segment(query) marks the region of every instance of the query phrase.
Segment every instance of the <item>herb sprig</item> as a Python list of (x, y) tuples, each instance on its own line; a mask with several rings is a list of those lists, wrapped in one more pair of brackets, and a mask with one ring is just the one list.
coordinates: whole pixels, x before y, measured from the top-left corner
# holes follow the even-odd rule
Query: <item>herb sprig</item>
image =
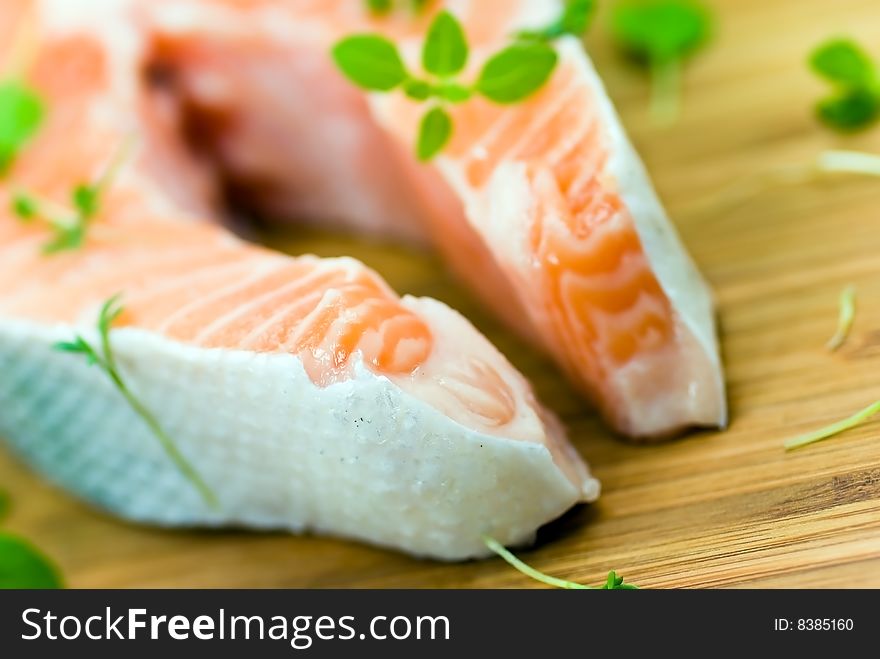
[(43, 247), (43, 252), (48, 255), (79, 249), (83, 246), (90, 226), (100, 211), (103, 196), (106, 190), (113, 182), (128, 156), (132, 142), (127, 140), (104, 173), (93, 182), (77, 184), (71, 192), (71, 211), (26, 192), (17, 192), (12, 199), (12, 211), (19, 220), (26, 223), (40, 221), (48, 225), (54, 235)]
[(880, 155), (856, 151), (842, 150), (829, 150), (819, 153), (812, 161), (805, 163), (795, 163), (772, 167), (746, 176), (695, 202), (693, 207), (704, 212), (711, 209), (715, 213), (720, 208), (732, 207), (746, 202), (767, 190), (778, 187), (808, 184), (835, 176), (846, 175), (870, 177), (880, 177)]
[(537, 581), (553, 587), (564, 589), (595, 589), (618, 590), (638, 590), (637, 586), (624, 583), (624, 578), (619, 576), (615, 571), (609, 572), (605, 585), (595, 587), (581, 584), (561, 579), (547, 575), (526, 564), (496, 540), (488, 536), (484, 536), (483, 540), (488, 548), (521, 573)]
[(55, 345), (55, 349), (59, 351), (83, 356), (90, 366), (96, 366), (104, 372), (131, 408), (146, 425), (157, 439), (165, 452), (184, 476), (192, 483), (207, 504), (212, 507), (217, 507), (218, 501), (215, 494), (177, 447), (175, 442), (170, 438), (152, 412), (135, 396), (121, 375), (111, 344), (110, 335), (112, 327), (122, 314), (124, 309), (120, 302), (120, 296), (116, 296), (105, 302), (101, 309), (97, 323), (100, 340), (99, 348), (94, 347), (79, 335), (72, 342), (62, 342)]
[(44, 119), (45, 113), (44, 103), (36, 91), (20, 81), (8, 80), (0, 83), (0, 177), (6, 173), (24, 146), (33, 139)]
[(337, 65), (350, 81), (365, 90), (385, 93), (400, 90), (412, 100), (429, 104), (420, 125), (416, 151), (420, 160), (429, 161), (442, 151), (454, 135), (454, 123), (448, 107), (463, 103), (478, 95), (498, 104), (506, 105), (518, 103), (533, 95), (546, 84), (557, 66), (558, 56), (554, 48), (544, 40), (519, 38), (487, 60), (475, 81), (463, 81), (460, 76), (466, 68), (470, 57), (469, 45), (460, 22), (449, 12), (444, 10), (438, 13), (430, 27), (422, 51), (422, 66), (425, 76), (416, 75), (408, 70), (396, 45), (390, 39), (378, 34), (363, 34), (348, 36), (333, 47), (333, 57)]
[(706, 8), (694, 0), (625, 0), (614, 5), (611, 21), (611, 33), (620, 48), (649, 70), (652, 78), (651, 114), (659, 124), (671, 124), (680, 113), (681, 75), (684, 62), (704, 45), (710, 38), (712, 20)]
[(880, 401), (877, 401), (848, 418), (820, 429), (789, 440), (784, 443), (784, 447), (788, 451), (800, 448), (831, 438), (856, 427), (864, 423), (880, 413)]
[(831, 128), (841, 132), (854, 132), (868, 128), (880, 120), (880, 68), (858, 44), (850, 39), (836, 38), (822, 44), (810, 55), (809, 64), (814, 73), (833, 85), (834, 92), (816, 105), (816, 113), (820, 120)]

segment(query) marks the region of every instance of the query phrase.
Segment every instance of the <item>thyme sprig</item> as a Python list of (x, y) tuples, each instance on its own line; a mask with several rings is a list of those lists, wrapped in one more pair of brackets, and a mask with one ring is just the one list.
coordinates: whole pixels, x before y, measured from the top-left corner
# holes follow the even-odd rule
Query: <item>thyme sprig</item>
[(101, 344), (97, 348), (93, 346), (81, 336), (76, 336), (73, 341), (56, 343), (55, 349), (62, 352), (84, 356), (89, 365), (99, 367), (111, 381), (130, 407), (145, 424), (160, 443), (163, 449), (179, 470), (194, 486), (208, 505), (216, 508), (218, 504), (217, 497), (192, 465), (180, 451), (176, 444), (165, 431), (156, 417), (131, 390), (121, 374), (111, 343), (111, 328), (123, 313), (124, 309), (120, 302), (120, 296), (114, 296), (105, 302), (101, 309), (97, 324)]
[(488, 548), (521, 573), (543, 584), (562, 589), (578, 589), (635, 590), (640, 589), (635, 585), (624, 583), (624, 578), (619, 576), (614, 570), (608, 573), (606, 583), (601, 586), (596, 587), (585, 585), (554, 577), (541, 572), (527, 564), (518, 558), (498, 541), (488, 536), (484, 536), (483, 540)]
[(29, 192), (19, 191), (12, 197), (11, 210), (20, 221), (27, 223), (38, 221), (43, 222), (51, 229), (53, 236), (43, 247), (43, 252), (48, 255), (79, 249), (83, 246), (91, 224), (100, 211), (106, 190), (111, 186), (128, 157), (134, 142), (130, 139), (125, 141), (105, 171), (94, 182), (77, 184), (71, 192), (70, 202), (71, 208), (67, 209)]

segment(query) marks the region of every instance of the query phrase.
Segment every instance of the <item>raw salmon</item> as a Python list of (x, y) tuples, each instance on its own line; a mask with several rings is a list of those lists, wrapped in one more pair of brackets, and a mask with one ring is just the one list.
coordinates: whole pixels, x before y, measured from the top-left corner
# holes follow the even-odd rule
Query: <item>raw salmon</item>
[[(236, 525), (331, 533), (446, 560), (486, 555), (484, 533), (508, 545), (528, 541), (538, 527), (580, 501), (595, 500), (599, 486), (567, 441), (558, 422), (536, 401), (526, 380), (463, 318), (438, 301), (397, 297), (375, 273), (353, 259), (290, 258), (243, 242), (216, 224), (220, 191), (215, 170), (192, 154), (178, 138), (182, 101), (152, 80), (152, 36), (131, 13), (152, 4), (119, 1), (6, 0), (0, 7), (0, 59), (7, 62), (26, 31), (30, 54), (23, 74), (46, 101), (48, 115), (35, 140), (24, 149), (0, 184), (0, 434), (30, 463), (59, 484), (94, 504), (131, 520), (167, 525)], [(156, 417), (219, 500), (211, 507), (162, 450), (154, 435), (101, 370), (54, 347), (78, 334), (97, 345), (96, 321), (102, 302), (119, 293), (125, 308), (109, 337), (126, 385)], [(74, 186), (100, 177), (134, 135), (132, 151), (100, 198), (100, 207), (81, 248), (47, 256), (42, 249), (52, 235), (44, 222), (22, 223), (9, 206), (20, 190), (65, 209)], [(258, 8), (255, 3), (237, 2), (230, 9)]]
[(433, 15), (445, 6), (464, 23), (477, 64), (509, 42), (511, 33), (548, 24), (562, 9), (559, 0), (454, 0), (431, 2), (421, 15), (402, 11), (383, 18), (372, 17), (358, 0), (159, 0), (138, 5), (139, 20), (151, 36), (150, 57), (168, 95), (177, 99), (183, 124), (196, 144), (218, 164), (229, 187), (269, 217), (340, 226), (412, 240), (431, 240), (442, 252), (455, 272), (508, 324), (550, 354), (620, 433), (646, 439), (667, 437), (692, 426), (725, 426), (727, 411), (711, 294), (674, 230), (581, 44), (572, 37), (557, 42), (560, 62), (548, 86), (525, 103), (502, 107), (478, 98), (454, 108), (454, 141), (430, 167), (416, 163), (413, 145), (424, 108), (400, 94), (364, 95), (341, 76), (330, 59), (332, 44), (352, 33), (381, 32), (394, 38), (416, 71), (421, 44)]

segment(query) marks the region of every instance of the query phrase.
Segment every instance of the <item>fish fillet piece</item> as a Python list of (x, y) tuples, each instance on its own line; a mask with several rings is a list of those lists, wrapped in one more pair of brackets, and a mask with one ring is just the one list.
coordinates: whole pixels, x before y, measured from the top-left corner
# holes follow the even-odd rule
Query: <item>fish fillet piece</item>
[(380, 31), (395, 38), (413, 70), (419, 70), (419, 48), (433, 13), (445, 6), (463, 21), (471, 43), (473, 68), (503, 46), (517, 30), (545, 25), (560, 13), (561, 2), (541, 0), (452, 0), (434, 3), (418, 18), (405, 11), (382, 19), (371, 18), (360, 2), (292, 0), (159, 0), (138, 6), (142, 20), (153, 37), (151, 56), (168, 77), (170, 94), (178, 98), (201, 147), (211, 153), (234, 186), (270, 217), (313, 222), (413, 240), (430, 240), (445, 256), (451, 267), (506, 323), (550, 354), (619, 432), (637, 438), (664, 438), (694, 426), (724, 426), (728, 417), (711, 294), (672, 226), (581, 44), (571, 37), (557, 42), (561, 62), (548, 86), (525, 103), (501, 107), (479, 98), (453, 108), (455, 132), (452, 143), (430, 167), (414, 159), (414, 143), (425, 108), (398, 94), (365, 96), (337, 73), (329, 55), (332, 45), (348, 34)]
[[(37, 138), (21, 155), (0, 188), (0, 435), (28, 462), (61, 486), (98, 506), (130, 520), (172, 526), (232, 526), (319, 532), (354, 538), (424, 556), (453, 560), (486, 555), (483, 533), (509, 544), (527, 542), (539, 527), (578, 502), (596, 499), (600, 487), (564, 436), (559, 422), (536, 401), (527, 382), (465, 319), (437, 301), (398, 296), (372, 271), (352, 259), (291, 258), (243, 242), (208, 220), (218, 192), (211, 171), (172, 140), (176, 104), (144, 86), (134, 73), (145, 67), (138, 34), (129, 30), (125, 3), (81, 3), (50, 1), (3, 3), (0, 16), (0, 44), (16, 40), (9, 27), (29, 19), (37, 39), (28, 78), (47, 100), (49, 115)], [(43, 223), (22, 223), (9, 211), (13, 193), (22, 189), (63, 206), (75, 184), (98, 177), (132, 134), (139, 136), (133, 153), (103, 196), (101, 209), (81, 249), (49, 256), (41, 250), (52, 235)], [(119, 293), (126, 309), (112, 330), (111, 342), (126, 384), (158, 420), (220, 501), (211, 507), (162, 451), (158, 441), (99, 369), (53, 346), (78, 334), (97, 345), (96, 321), (102, 302)]]

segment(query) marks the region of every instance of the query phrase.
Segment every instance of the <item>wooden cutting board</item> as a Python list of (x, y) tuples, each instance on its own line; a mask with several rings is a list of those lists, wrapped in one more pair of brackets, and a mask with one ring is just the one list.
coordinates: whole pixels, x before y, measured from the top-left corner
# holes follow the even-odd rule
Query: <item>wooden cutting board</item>
[[(576, 510), (540, 532), (538, 546), (520, 555), (541, 570), (586, 583), (601, 583), (610, 568), (643, 587), (880, 587), (880, 420), (825, 443), (787, 455), (782, 449), (783, 439), (848, 415), (880, 397), (880, 180), (843, 179), (770, 190), (736, 206), (710, 202), (729, 182), (787, 163), (805, 162), (824, 148), (858, 148), (880, 152), (880, 129), (857, 137), (842, 139), (817, 126), (810, 109), (824, 87), (809, 75), (803, 63), (811, 47), (827, 36), (852, 33), (880, 57), (880, 5), (874, 0), (715, 0), (719, 23), (713, 44), (688, 70), (684, 117), (674, 128), (658, 129), (647, 120), (645, 78), (614, 55), (605, 37), (604, 14), (589, 40), (597, 65), (687, 244), (717, 291), (732, 413), (730, 430), (699, 434), (660, 447), (632, 447), (613, 438), (568, 387), (551, 364), (499, 327), (434, 259), (402, 249), (314, 235), (271, 236), (266, 241), (296, 253), (356, 256), (381, 271), (400, 292), (438, 297), (464, 312), (534, 381), (540, 396), (565, 418), (576, 444), (604, 485), (599, 503)], [(0, 484), (14, 496), (8, 527), (31, 538), (58, 562), (73, 587), (530, 587), (534, 585), (498, 560), (452, 565), (425, 562), (343, 541), (237, 532), (172, 532), (132, 526), (91, 510), (42, 482), (5, 453), (0, 453)], [(834, 356), (822, 347), (835, 328), (838, 293), (850, 282), (859, 288), (859, 314), (850, 342)]]

